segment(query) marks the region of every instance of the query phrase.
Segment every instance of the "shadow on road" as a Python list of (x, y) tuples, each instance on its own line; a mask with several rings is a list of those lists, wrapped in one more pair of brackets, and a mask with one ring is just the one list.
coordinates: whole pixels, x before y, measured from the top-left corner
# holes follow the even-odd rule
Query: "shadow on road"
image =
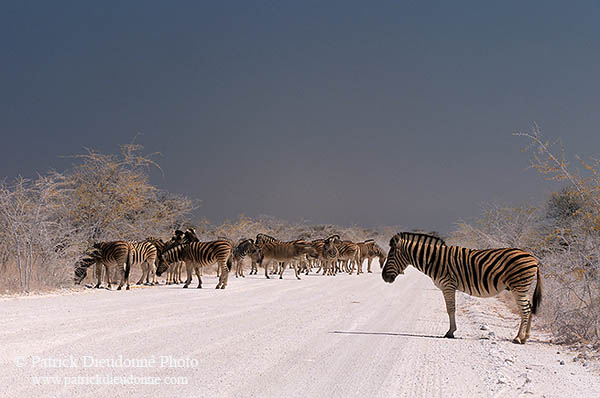
[[(427, 335), (421, 334), (416, 334), (396, 332), (380, 332), (358, 331), (333, 331), (328, 333), (336, 334), (359, 335), (370, 335), (393, 336), (411, 337), (426, 338), (430, 338), (446, 340), (453, 340), (451, 339), (447, 339), (442, 336)], [(478, 339), (459, 337), (455, 337), (454, 340), (478, 340)]]

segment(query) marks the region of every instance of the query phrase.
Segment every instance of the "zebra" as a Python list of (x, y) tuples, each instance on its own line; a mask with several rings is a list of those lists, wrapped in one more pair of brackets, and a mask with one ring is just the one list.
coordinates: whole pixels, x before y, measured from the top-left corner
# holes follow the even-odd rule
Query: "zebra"
[[(390, 249), (381, 275), (385, 282), (392, 283), (410, 264), (430, 277), (434, 283), (443, 293), (449, 318), (450, 327), (444, 337), (453, 338), (456, 330), (455, 315), (455, 291), (459, 290), (473, 296), (484, 297), (492, 297), (506, 289), (511, 291), (518, 305), (521, 319), (519, 330), (513, 342), (523, 344), (529, 339), (532, 314), (536, 314), (542, 299), (542, 281), (539, 261), (530, 253), (521, 249), (511, 248), (476, 250), (455, 246), (447, 246), (442, 239), (426, 234), (402, 232), (393, 236), (390, 241)], [(529, 301), (528, 292), (535, 277), (537, 281), (532, 302)]]
[(379, 258), (380, 268), (382, 268), (385, 262), (386, 258), (386, 254), (383, 248), (376, 244), (373, 239), (369, 239), (362, 242), (358, 243), (360, 250), (361, 256), (360, 254), (359, 270), (363, 271), (362, 270), (362, 265), (364, 260), (368, 260), (367, 271), (368, 273), (372, 273), (371, 269), (371, 265), (373, 258), (377, 257)]
[(199, 280), (198, 288), (202, 288), (202, 282), (199, 268), (212, 265), (216, 262), (221, 272), (216, 289), (223, 289), (227, 286), (228, 273), (232, 266), (233, 247), (230, 241), (226, 240), (216, 240), (208, 242), (193, 242), (176, 246), (168, 250), (159, 257), (157, 273), (162, 273), (168, 268), (169, 264), (182, 261), (186, 263), (187, 278), (183, 287), (188, 288), (192, 279), (192, 268), (193, 268)]
[(259, 255), (259, 251), (252, 239), (241, 239), (238, 243), (233, 250), (233, 260), (235, 264), (236, 270), (236, 278), (239, 276), (244, 277), (243, 268), (243, 261), (245, 257), (250, 257), (254, 266), (255, 263), (254, 258)]
[[(152, 237), (145, 239), (151, 243), (157, 248), (157, 259), (166, 251), (176, 246), (184, 243), (184, 231), (176, 230), (171, 238), (166, 243), (161, 239), (157, 239)], [(166, 284), (177, 284), (182, 283), (181, 276), (183, 262), (176, 262), (168, 265), (167, 273)], [(157, 268), (156, 275), (160, 277), (164, 271), (163, 269), (159, 272)]]
[(283, 279), (283, 273), (288, 263), (292, 262), (295, 272), (296, 279), (302, 279), (299, 277), (297, 261), (302, 261), (302, 257), (307, 254), (312, 255), (317, 255), (315, 248), (310, 243), (303, 240), (297, 240), (285, 242), (261, 233), (256, 235), (255, 244), (261, 251), (262, 255), (257, 264), (262, 265), (266, 259), (265, 268), (265, 277), (269, 280), (268, 271), (268, 265), (274, 261), (283, 263), (280, 268), (279, 273), (279, 279)]
[[(156, 269), (157, 247), (149, 239), (141, 242), (132, 242), (133, 249), (132, 254), (132, 267), (138, 264), (141, 266), (142, 274), (136, 284), (139, 285), (143, 283), (153, 285), (157, 284), (156, 275)], [(150, 274), (152, 277), (152, 281), (150, 281)]]
[[(361, 254), (359, 245), (351, 241), (337, 241), (336, 245), (339, 253), (338, 256), (338, 260), (343, 266), (344, 271), (352, 275), (354, 268), (354, 264), (359, 264)], [(362, 273), (362, 267), (357, 267), (357, 275)]]
[(183, 234), (183, 239), (184, 243), (186, 243), (199, 242), (199, 238), (197, 236), (194, 228), (188, 228)]
[(323, 268), (323, 275), (335, 275), (337, 270), (337, 264), (339, 253), (338, 246), (338, 242), (340, 239), (340, 235), (332, 235), (324, 240), (318, 257), (321, 263), (321, 268), (316, 272), (319, 273)]
[(91, 265), (96, 264), (96, 274), (97, 282), (94, 288), (100, 288), (102, 280), (102, 271), (104, 267), (107, 280), (107, 288), (111, 290), (110, 268), (114, 265), (120, 268), (122, 277), (117, 290), (121, 290), (122, 286), (126, 283), (126, 290), (130, 290), (129, 276), (133, 259), (132, 253), (134, 249), (132, 244), (126, 241), (113, 241), (109, 242), (102, 242), (96, 243), (86, 252), (86, 256), (79, 260), (76, 264), (74, 273), (75, 273), (74, 279), (76, 284), (80, 284), (87, 274), (87, 270)]

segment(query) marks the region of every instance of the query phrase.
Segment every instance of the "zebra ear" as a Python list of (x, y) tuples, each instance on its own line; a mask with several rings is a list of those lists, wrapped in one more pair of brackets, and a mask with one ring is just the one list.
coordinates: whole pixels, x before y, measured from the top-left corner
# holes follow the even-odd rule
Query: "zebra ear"
[(399, 234), (395, 234), (391, 239), (389, 244), (392, 249), (396, 248), (400, 240), (400, 236)]

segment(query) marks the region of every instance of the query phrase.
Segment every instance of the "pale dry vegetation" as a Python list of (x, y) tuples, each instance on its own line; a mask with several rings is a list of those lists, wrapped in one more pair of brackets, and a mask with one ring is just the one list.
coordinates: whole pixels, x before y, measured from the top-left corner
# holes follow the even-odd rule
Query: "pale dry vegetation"
[(141, 240), (150, 235), (167, 234), (184, 222), (195, 205), (189, 198), (162, 191), (150, 184), (148, 175), (150, 167), (158, 167), (149, 155), (141, 155), (141, 146), (130, 144), (122, 146), (119, 155), (108, 155), (89, 150), (85, 153), (74, 157), (76, 164), (69, 170), (62, 172), (53, 171), (34, 180), (19, 178), (14, 181), (0, 183), (0, 285), (2, 292), (23, 291), (72, 285), (74, 263), (84, 250), (94, 242), (120, 239)]
[(543, 140), (538, 126), (534, 126), (532, 132), (515, 134), (530, 141), (527, 148), (532, 156), (531, 165), (549, 180), (558, 182), (560, 186), (543, 205), (537, 206), (510, 207), (495, 205), (488, 206), (475, 224), (460, 223), (449, 242), (475, 248), (502, 247), (520, 247), (532, 251), (541, 262), (544, 281), (544, 299), (542, 307), (542, 320), (559, 341), (600, 344), (600, 171), (598, 159), (593, 158), (588, 161), (578, 158), (582, 167), (576, 170), (567, 162), (563, 150)]

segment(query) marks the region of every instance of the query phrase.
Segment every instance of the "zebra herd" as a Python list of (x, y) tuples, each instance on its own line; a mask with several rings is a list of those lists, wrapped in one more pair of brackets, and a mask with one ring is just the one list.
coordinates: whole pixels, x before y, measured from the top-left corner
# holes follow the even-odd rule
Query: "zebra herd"
[[(122, 241), (95, 243), (75, 265), (75, 280), (78, 284), (85, 278), (87, 268), (96, 263), (96, 288), (101, 286), (103, 268), (110, 288), (110, 267), (120, 267), (122, 276), (118, 290), (125, 284), (129, 287), (129, 275), (131, 267), (140, 264), (143, 274), (138, 283), (156, 284), (156, 276), (167, 272), (167, 284), (182, 283), (181, 275), (184, 263), (188, 274), (183, 288), (189, 287), (194, 272), (198, 279), (198, 288), (202, 287), (202, 268), (217, 263), (218, 283), (216, 287), (223, 289), (227, 286), (228, 275), (234, 265), (236, 277), (244, 277), (242, 263), (245, 258), (252, 260), (250, 274), (257, 275), (259, 267), (263, 266), (266, 278), (278, 273), (280, 280), (287, 266), (294, 269), (295, 275), (299, 280), (301, 272), (308, 274), (318, 266), (317, 273), (333, 276), (340, 272), (361, 274), (363, 261), (368, 260), (367, 272), (371, 272), (371, 263), (374, 258), (379, 258), (383, 281), (391, 283), (411, 265), (431, 278), (433, 282), (442, 292), (445, 300), (450, 326), (444, 337), (453, 338), (456, 330), (455, 313), (455, 294), (457, 290), (479, 297), (492, 297), (505, 290), (510, 291), (516, 300), (521, 320), (515, 343), (524, 344), (530, 335), (532, 314), (536, 314), (542, 299), (542, 282), (539, 262), (530, 252), (514, 248), (475, 250), (457, 246), (449, 246), (440, 238), (425, 234), (404, 232), (394, 235), (389, 242), (390, 248), (388, 254), (372, 240), (357, 243), (341, 239), (338, 234), (323, 239), (282, 241), (260, 232), (255, 239), (244, 239), (235, 244), (231, 239), (223, 238), (208, 242), (200, 242), (192, 228), (184, 232), (177, 230), (167, 242), (151, 237), (140, 243)], [(535, 278), (537, 281), (531, 303), (527, 295)]]
[(334, 235), (324, 239), (282, 241), (268, 235), (260, 233), (254, 239), (243, 239), (236, 243), (226, 237), (207, 242), (199, 242), (194, 229), (190, 228), (184, 232), (177, 229), (168, 241), (151, 237), (141, 242), (114, 241), (94, 244), (75, 265), (75, 282), (79, 284), (85, 277), (90, 266), (96, 264), (96, 288), (101, 288), (103, 269), (107, 279), (107, 288), (111, 288), (110, 269), (116, 267), (122, 275), (118, 290), (124, 285), (130, 289), (129, 276), (132, 267), (139, 265), (143, 273), (137, 284), (157, 284), (157, 277), (167, 272), (166, 284), (182, 284), (182, 270), (185, 263), (187, 277), (183, 287), (188, 288), (195, 273), (198, 279), (198, 288), (202, 287), (202, 269), (216, 263), (219, 281), (216, 287), (223, 289), (227, 286), (228, 276), (235, 263), (235, 277), (244, 277), (243, 262), (246, 257), (251, 260), (250, 274), (258, 274), (258, 267), (264, 267), (265, 277), (276, 274), (282, 279), (286, 267), (293, 268), (297, 279), (301, 279), (299, 273), (309, 274), (314, 268), (318, 267), (317, 273), (325, 275), (335, 275), (340, 272), (363, 274), (362, 262), (367, 261), (367, 272), (371, 272), (371, 263), (374, 258), (379, 258), (380, 267), (385, 262), (386, 252), (371, 239), (358, 243), (341, 239), (339, 235)]

